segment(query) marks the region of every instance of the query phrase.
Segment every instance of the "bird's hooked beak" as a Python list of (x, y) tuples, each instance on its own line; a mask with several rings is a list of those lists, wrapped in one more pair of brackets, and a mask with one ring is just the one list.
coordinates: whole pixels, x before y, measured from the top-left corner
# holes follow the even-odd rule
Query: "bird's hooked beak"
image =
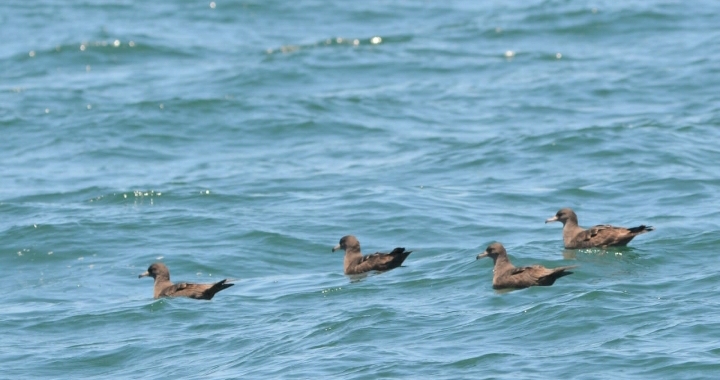
[(138, 274), (138, 278), (140, 278), (150, 276), (150, 275), (149, 271), (147, 271), (143, 273), (139, 275)]
[(488, 252), (486, 251), (482, 252), (484, 253), (479, 254), (476, 256), (476, 260), (483, 258), (488, 256)]
[(545, 224), (552, 222), (554, 222), (558, 221), (558, 219), (557, 215), (554, 216), (545, 220)]
[(337, 245), (336, 246), (332, 248), (332, 252), (336, 252), (334, 251), (339, 250), (341, 249), (341, 245), (339, 244)]

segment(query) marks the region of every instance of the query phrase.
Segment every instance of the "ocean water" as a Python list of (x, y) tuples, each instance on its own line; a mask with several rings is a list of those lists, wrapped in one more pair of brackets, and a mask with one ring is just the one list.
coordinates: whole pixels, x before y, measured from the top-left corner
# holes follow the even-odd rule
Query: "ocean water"
[[(276, 378), (594, 379), (623, 378), (714, 379), (720, 371), (720, 261), (716, 258), (720, 237), (720, 4), (714, 1), (489, 1), (232, 1), (154, 2), (91, 0), (74, 3), (47, 0), (0, 2), (0, 182), (0, 276), (6, 281), (0, 303), (0, 378), (180, 378), (197, 379)], [(560, 225), (542, 223), (562, 207), (574, 207), (582, 224), (651, 225), (657, 229), (618, 249), (563, 250)], [(515, 265), (580, 266), (554, 285), (500, 293), (491, 288), (492, 261), (474, 259), (492, 241), (502, 241)], [(345, 234), (356, 234), (366, 254), (402, 246), (414, 251), (401, 268), (355, 280), (342, 274), (342, 253), (329, 251)], [(152, 280), (136, 278), (154, 261), (166, 262), (175, 281), (211, 282), (230, 277), (237, 284), (208, 301), (152, 298)]]

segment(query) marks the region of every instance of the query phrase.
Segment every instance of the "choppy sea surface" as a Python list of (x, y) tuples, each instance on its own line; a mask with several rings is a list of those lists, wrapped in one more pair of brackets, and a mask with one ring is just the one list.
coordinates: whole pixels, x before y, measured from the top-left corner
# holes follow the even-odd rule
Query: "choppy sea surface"
[[(0, 272), (4, 293), (0, 300), (0, 378), (180, 378), (197, 379), (270, 378), (597, 379), (620, 378), (714, 379), (720, 371), (720, 48), (720, 3), (713, 1), (486, 1), (200, 1), (156, 2), (87, 0), (74, 3), (47, 0), (0, 2)], [(562, 207), (574, 208), (582, 224), (653, 225), (657, 230), (637, 237), (627, 248), (563, 250), (560, 225), (542, 223)], [(500, 293), (492, 289), (492, 261), (474, 259), (492, 241), (502, 241), (515, 265), (580, 266), (554, 285)], [(346, 234), (356, 234), (366, 254), (401, 246), (413, 251), (402, 267), (356, 280), (342, 274), (342, 253), (329, 251)], [(205, 282), (234, 278), (236, 284), (209, 301), (152, 298), (152, 280), (136, 277), (155, 261), (167, 263), (174, 281)]]

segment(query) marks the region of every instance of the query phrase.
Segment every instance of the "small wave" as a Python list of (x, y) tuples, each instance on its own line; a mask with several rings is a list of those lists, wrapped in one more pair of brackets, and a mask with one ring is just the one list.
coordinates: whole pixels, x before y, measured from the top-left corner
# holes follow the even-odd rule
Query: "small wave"
[(328, 38), (324, 40), (309, 44), (289, 45), (285, 45), (275, 48), (269, 48), (264, 51), (269, 56), (279, 54), (290, 54), (308, 50), (312, 50), (322, 48), (353, 47), (360, 47), (373, 46), (397, 43), (404, 43), (413, 39), (409, 36), (393, 36), (389, 37), (374, 36), (363, 38), (346, 38), (342, 37)]

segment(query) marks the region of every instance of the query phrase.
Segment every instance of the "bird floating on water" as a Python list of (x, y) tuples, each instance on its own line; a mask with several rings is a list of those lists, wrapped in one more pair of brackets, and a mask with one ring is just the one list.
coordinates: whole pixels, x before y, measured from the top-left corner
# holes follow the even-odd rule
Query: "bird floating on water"
[(563, 238), (565, 249), (573, 249), (597, 247), (626, 246), (635, 236), (654, 230), (652, 226), (641, 225), (636, 227), (628, 228), (609, 225), (596, 225), (586, 230), (578, 225), (578, 219), (576, 214), (571, 208), (564, 208), (557, 211), (556, 215), (546, 220), (545, 223), (559, 221), (563, 223)]
[(170, 281), (169, 269), (162, 263), (156, 262), (149, 266), (148, 270), (137, 277), (140, 278), (149, 276), (154, 279), (154, 298), (169, 297), (187, 297), (197, 299), (209, 300), (213, 298), (216, 293), (234, 285), (225, 279), (213, 284), (200, 284), (183, 282), (174, 284)]
[(493, 277), (492, 285), (494, 289), (520, 289), (532, 286), (551, 286), (558, 278), (574, 273), (567, 270), (577, 267), (578, 266), (566, 266), (554, 268), (549, 268), (539, 265), (535, 265), (523, 267), (516, 267), (510, 262), (505, 249), (501, 243), (496, 242), (489, 245), (484, 252), (478, 255), (475, 259), (480, 259), (486, 257), (492, 258), (494, 262)]
[(359, 274), (372, 271), (386, 271), (400, 266), (412, 251), (406, 251), (405, 248), (399, 247), (388, 253), (383, 253), (379, 252), (372, 254), (363, 256), (361, 252), (360, 244), (356, 237), (352, 235), (348, 235), (341, 238), (338, 245), (333, 248), (332, 251), (341, 250), (345, 250), (344, 263), (344, 273), (348, 275)]

